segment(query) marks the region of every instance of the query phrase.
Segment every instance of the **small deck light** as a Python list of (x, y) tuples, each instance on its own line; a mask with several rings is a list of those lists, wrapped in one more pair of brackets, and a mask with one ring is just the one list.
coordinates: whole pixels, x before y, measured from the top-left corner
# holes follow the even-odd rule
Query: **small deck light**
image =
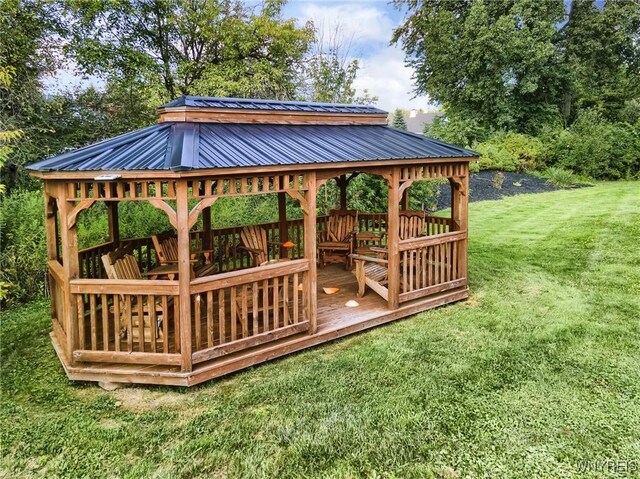
[(121, 175), (117, 174), (102, 174), (104, 175), (99, 175), (94, 178), (95, 181), (112, 181), (121, 178)]

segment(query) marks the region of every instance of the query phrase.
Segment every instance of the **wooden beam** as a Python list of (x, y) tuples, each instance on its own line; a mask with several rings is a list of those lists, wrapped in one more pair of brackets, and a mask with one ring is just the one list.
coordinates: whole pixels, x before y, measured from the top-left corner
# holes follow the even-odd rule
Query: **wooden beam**
[(186, 180), (179, 180), (176, 185), (177, 203), (176, 219), (178, 242), (179, 299), (179, 313), (181, 361), (181, 371), (192, 371), (191, 301), (190, 292), (191, 269), (190, 258), (190, 236), (188, 200), (188, 184)]
[(387, 113), (338, 113), (277, 111), (217, 108), (169, 107), (159, 109), (159, 123), (168, 122), (234, 123), (255, 124), (282, 124), (293, 125), (300, 124), (305, 125), (314, 124), (337, 125), (387, 125)]
[[(287, 190), (287, 194), (298, 201), (302, 210), (306, 214), (308, 214), (310, 208), (309, 204), (309, 200), (313, 196), (314, 198), (314, 208), (315, 206), (315, 195), (309, 191), (306, 195), (309, 199), (308, 200), (302, 192), (295, 190)], [(314, 188), (315, 190), (315, 183)]]
[(388, 280), (388, 307), (396, 310), (399, 306), (400, 282), (399, 230), (399, 213), (400, 185), (399, 181), (400, 175), (400, 171), (399, 167), (392, 168), (391, 180), (388, 184), (388, 208), (387, 231), (387, 244), (389, 265)]
[[(198, 178), (205, 177), (214, 179), (218, 177), (224, 177), (245, 174), (289, 173), (293, 171), (300, 173), (308, 171), (318, 172), (318, 180), (322, 180), (322, 174), (328, 170), (337, 171), (328, 178), (336, 177), (343, 172), (352, 172), (356, 167), (359, 172), (388, 176), (389, 168), (399, 165), (403, 167), (414, 166), (462, 163), (467, 164), (479, 157), (452, 157), (448, 158), (417, 158), (400, 160), (394, 159), (389, 159), (355, 162), (347, 161), (332, 163), (293, 165), (274, 165), (254, 167), (215, 168), (188, 170), (177, 172), (150, 170), (114, 170), (109, 172), (121, 176), (121, 181), (143, 180), (164, 181), (173, 180), (181, 178)], [(45, 179), (92, 180), (96, 175), (97, 171), (77, 171), (73, 172), (59, 171), (50, 172), (30, 172), (31, 176)], [(141, 201), (147, 198), (140, 198)]]
[(164, 211), (167, 215), (170, 223), (175, 229), (178, 229), (178, 225), (176, 212), (166, 201), (159, 199), (148, 199), (148, 202), (153, 206)]
[(68, 212), (66, 224), (68, 229), (69, 229), (75, 226), (78, 214), (82, 211), (90, 207), (94, 204), (96, 200), (92, 198), (93, 199), (85, 199), (80, 201), (73, 209)]
[(108, 202), (107, 205), (108, 218), (109, 232), (110, 241), (116, 244), (118, 244), (120, 240), (119, 220), (118, 211), (119, 202)]
[(307, 206), (304, 217), (304, 252), (305, 258), (309, 260), (309, 268), (303, 286), (303, 293), (306, 297), (307, 315), (305, 319), (309, 319), (309, 334), (314, 335), (317, 330), (317, 248), (316, 244), (317, 240), (316, 201), (316, 177), (315, 172), (305, 173), (305, 184), (307, 188)]
[(209, 206), (202, 210), (203, 220), (203, 239), (201, 249), (207, 251), (212, 250), (212, 236), (211, 213), (211, 207)]
[(345, 173), (336, 179), (336, 182), (339, 188), (340, 192), (340, 209), (345, 210), (347, 209), (347, 188), (349, 181)]
[(198, 202), (189, 213), (188, 218), (188, 225), (190, 230), (197, 222), (198, 217), (200, 214), (200, 212), (214, 204), (218, 198), (217, 196), (215, 197), (211, 197), (205, 198)]

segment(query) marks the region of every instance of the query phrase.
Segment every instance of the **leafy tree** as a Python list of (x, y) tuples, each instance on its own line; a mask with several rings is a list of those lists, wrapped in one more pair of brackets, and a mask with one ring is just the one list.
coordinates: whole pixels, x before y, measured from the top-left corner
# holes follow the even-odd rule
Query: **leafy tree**
[(406, 131), (407, 129), (407, 125), (405, 119), (404, 120), (404, 115), (401, 109), (396, 109), (392, 115), (391, 122), (390, 120), (390, 125), (395, 128), (401, 129)]
[(171, 98), (184, 94), (252, 97), (293, 98), (295, 93), (295, 78), (313, 34), (310, 27), (297, 28), (293, 19), (283, 21), (281, 13), (284, 0), (266, 0), (257, 13), (239, 0), (172, 0), (134, 1), (69, 0), (70, 12), (77, 20), (73, 25), (69, 51), (74, 53), (82, 71), (87, 74), (99, 75), (111, 81), (145, 84), (162, 92), (162, 97)]
[(572, 0), (566, 22), (560, 30), (559, 45), (564, 52), (567, 69), (567, 78), (563, 106), (564, 119), (569, 123), (575, 120), (580, 110), (597, 109), (609, 120), (624, 119), (625, 104), (634, 99), (640, 99), (640, 4), (635, 0), (621, 0), (604, 2), (603, 6), (592, 2)]
[(338, 103), (375, 104), (378, 98), (369, 94), (367, 90), (360, 96), (356, 96), (356, 91), (353, 85), (360, 67), (358, 59), (350, 57), (350, 40), (345, 39), (342, 33), (342, 25), (337, 25), (327, 38), (322, 27), (318, 29), (311, 25), (314, 29), (314, 41), (310, 53), (305, 62), (305, 66), (302, 71), (302, 97), (309, 101)]
[(398, 6), (406, 5), (409, 13), (403, 25), (395, 31), (393, 41), (401, 43), (416, 71), (417, 93), (427, 94), (446, 109), (449, 124), (459, 126), (471, 122), (478, 131), (508, 130), (537, 134), (546, 126), (568, 124), (575, 120), (578, 109), (596, 107), (615, 119), (627, 100), (638, 98), (640, 11), (637, 0), (623, 0), (600, 3), (591, 1), (574, 0), (569, 4), (555, 0), (468, 0), (455, 2), (444, 0), (421, 2), (414, 0), (395, 0)]

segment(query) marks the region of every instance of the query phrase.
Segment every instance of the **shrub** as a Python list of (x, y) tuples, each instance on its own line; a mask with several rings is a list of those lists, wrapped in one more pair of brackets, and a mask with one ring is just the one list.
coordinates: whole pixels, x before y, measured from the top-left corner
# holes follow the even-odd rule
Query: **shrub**
[(44, 231), (44, 205), (41, 191), (27, 191), (17, 190), (3, 198), (0, 208), (0, 239), (2, 246), (0, 253), (0, 283), (9, 283), (4, 294), (6, 302), (25, 301), (43, 294), (46, 274), (46, 241)]
[(547, 182), (553, 185), (560, 187), (568, 187), (573, 185), (577, 183), (577, 179), (574, 173), (570, 171), (563, 168), (557, 167), (549, 167), (542, 175), (547, 178)]
[(493, 188), (498, 189), (502, 189), (503, 184), (505, 179), (505, 177), (504, 173), (500, 172), (496, 172), (494, 176), (492, 177), (491, 184)]
[(571, 170), (578, 175), (605, 180), (630, 179), (640, 177), (640, 124), (618, 123), (612, 123), (604, 120), (598, 112), (591, 110), (587, 110), (581, 114), (573, 125), (569, 129), (547, 133), (545, 140), (549, 146), (546, 152), (548, 164)]
[(543, 143), (537, 138), (524, 134), (509, 132), (500, 132), (495, 134), (486, 141), (475, 145), (474, 149), (480, 153), (479, 168), (485, 170), (491, 170), (514, 171), (522, 172), (540, 169), (543, 165)]

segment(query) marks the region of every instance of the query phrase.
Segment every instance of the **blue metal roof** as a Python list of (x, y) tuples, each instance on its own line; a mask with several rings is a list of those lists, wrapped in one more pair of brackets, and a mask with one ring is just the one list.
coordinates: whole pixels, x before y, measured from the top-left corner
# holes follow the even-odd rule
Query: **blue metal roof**
[(327, 113), (370, 114), (385, 114), (388, 112), (369, 105), (362, 105), (331, 103), (306, 102), (252, 99), (207, 97), (187, 96), (183, 96), (173, 101), (162, 106), (161, 108), (182, 107), (213, 108), (243, 109), (254, 110), (283, 111), (304, 112)]
[(148, 127), (29, 165), (28, 169), (41, 172), (62, 171), (166, 170), (180, 171), (198, 169), (292, 165), (306, 165), (342, 162), (363, 162), (377, 160), (393, 160), (431, 158), (476, 157), (477, 153), (423, 136), (381, 125), (293, 125), (237, 124), (167, 122)]

